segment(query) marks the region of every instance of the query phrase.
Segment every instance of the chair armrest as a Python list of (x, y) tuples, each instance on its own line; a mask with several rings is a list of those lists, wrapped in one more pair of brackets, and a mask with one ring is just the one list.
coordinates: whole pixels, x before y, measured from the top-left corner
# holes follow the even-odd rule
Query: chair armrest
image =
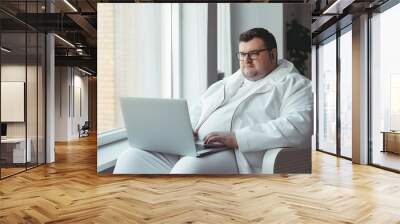
[(262, 173), (270, 173), (268, 174), (277, 173), (311, 173), (311, 149), (287, 148), (278, 148), (274, 149), (267, 150), (264, 155), (263, 162)]

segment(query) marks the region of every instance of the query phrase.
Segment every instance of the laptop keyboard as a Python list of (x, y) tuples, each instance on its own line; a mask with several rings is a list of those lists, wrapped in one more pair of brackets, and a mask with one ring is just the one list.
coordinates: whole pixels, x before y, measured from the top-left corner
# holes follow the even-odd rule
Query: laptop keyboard
[(195, 145), (196, 149), (196, 151), (200, 151), (206, 149), (203, 144), (199, 143), (196, 143)]

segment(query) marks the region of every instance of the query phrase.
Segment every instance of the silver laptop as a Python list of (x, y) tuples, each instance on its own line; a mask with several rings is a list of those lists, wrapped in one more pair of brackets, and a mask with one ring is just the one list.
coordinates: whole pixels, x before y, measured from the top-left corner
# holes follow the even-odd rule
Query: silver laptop
[(195, 143), (186, 100), (180, 99), (159, 99), (147, 98), (121, 97), (121, 106), (129, 143), (133, 147), (144, 150), (187, 156), (193, 156), (200, 157), (227, 149), (219, 145), (203, 145), (201, 141)]

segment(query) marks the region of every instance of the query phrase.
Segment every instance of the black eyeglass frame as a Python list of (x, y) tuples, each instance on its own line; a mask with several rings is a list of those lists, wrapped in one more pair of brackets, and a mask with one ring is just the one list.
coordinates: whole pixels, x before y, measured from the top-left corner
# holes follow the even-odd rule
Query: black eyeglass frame
[[(264, 49), (254, 50), (246, 53), (242, 52), (238, 52), (237, 51), (236, 56), (239, 61), (243, 61), (245, 60), (246, 56), (252, 60), (257, 60), (257, 59), (259, 55), (262, 51), (269, 51), (272, 49), (268, 48), (262, 48)], [(243, 59), (241, 59), (241, 55), (245, 55), (243, 57)]]

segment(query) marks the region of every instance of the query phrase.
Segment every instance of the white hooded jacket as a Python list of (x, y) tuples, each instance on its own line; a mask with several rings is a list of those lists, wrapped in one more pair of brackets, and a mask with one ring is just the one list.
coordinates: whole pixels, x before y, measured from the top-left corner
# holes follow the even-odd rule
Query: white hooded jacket
[[(310, 149), (313, 123), (313, 94), (310, 80), (299, 74), (293, 64), (286, 60), (278, 60), (278, 67), (264, 78), (258, 81), (253, 90), (246, 92), (232, 114), (226, 116), (231, 116), (230, 130), (234, 132), (238, 143), (238, 147), (235, 152), (237, 162), (240, 173), (255, 173), (260, 172), (261, 167), (251, 167), (249, 160), (256, 159), (262, 161), (265, 151), (274, 148), (288, 147)], [(210, 86), (202, 96), (198, 104), (191, 109), (190, 113), (192, 125), (197, 131), (207, 118), (220, 106), (231, 99), (240, 87), (245, 79), (240, 70), (234, 73), (234, 74), (219, 81)]]

